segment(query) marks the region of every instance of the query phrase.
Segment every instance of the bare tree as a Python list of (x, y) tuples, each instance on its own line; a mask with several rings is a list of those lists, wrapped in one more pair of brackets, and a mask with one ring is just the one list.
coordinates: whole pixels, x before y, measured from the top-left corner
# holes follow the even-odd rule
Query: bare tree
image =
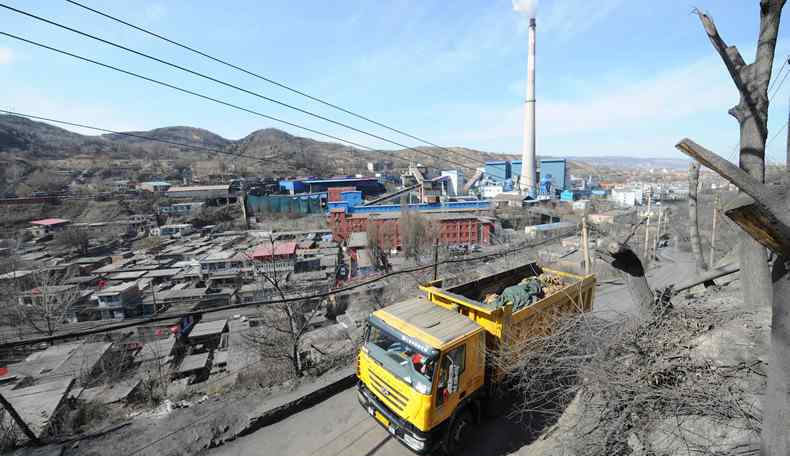
[(311, 322), (321, 309), (321, 305), (313, 300), (301, 299), (310, 294), (315, 290), (299, 289), (288, 286), (287, 277), (287, 271), (278, 270), (274, 239), (270, 237), (271, 249), (271, 263), (267, 264), (266, 260), (252, 260), (256, 273), (262, 280), (262, 288), (270, 288), (281, 302), (274, 304), (270, 304), (260, 309), (260, 317), (258, 330), (247, 333), (247, 340), (260, 349), (262, 357), (277, 360), (289, 361), (294, 376), (301, 376), (306, 366), (303, 359), (301, 347), (302, 339), (309, 329)]
[[(749, 197), (727, 211), (727, 215), (746, 230), (740, 244), (741, 279), (744, 301), (754, 302), (758, 306), (772, 305), (771, 342), (766, 393), (764, 403), (761, 454), (766, 455), (790, 455), (790, 412), (790, 315), (786, 307), (790, 293), (790, 275), (785, 263), (790, 256), (790, 219), (787, 209), (790, 196), (787, 191), (787, 181), (780, 192), (765, 186), (765, 147), (767, 136), (768, 93), (781, 14), (786, 0), (761, 0), (759, 39), (754, 63), (746, 64), (736, 47), (727, 45), (720, 36), (711, 17), (699, 11), (699, 17), (712, 43), (724, 62), (741, 96), (739, 104), (729, 111), (740, 123), (740, 169), (716, 154), (685, 138), (677, 146), (680, 150), (715, 171), (734, 184)], [(772, 278), (769, 273), (765, 245), (781, 255), (774, 263)]]
[(69, 182), (66, 178), (47, 169), (36, 170), (25, 179), (25, 183), (34, 190), (48, 192), (56, 192), (61, 190)]
[(85, 230), (74, 228), (69, 228), (55, 235), (55, 241), (59, 244), (65, 247), (76, 249), (80, 255), (87, 255), (87, 253), (90, 241), (90, 234)]
[(375, 223), (369, 223), (366, 230), (367, 236), (367, 254), (377, 270), (384, 271), (389, 271), (390, 267), (388, 257), (388, 253), (392, 246), (391, 236), (387, 232), (387, 225), (382, 225)]
[(34, 331), (45, 335), (51, 336), (68, 321), (69, 314), (76, 312), (75, 306), (80, 298), (80, 289), (75, 285), (69, 285), (64, 283), (69, 277), (69, 273), (54, 269), (44, 269), (35, 272), (25, 277), (25, 282), (32, 285), (32, 289), (22, 285), (22, 281), (17, 281), (16, 292), (13, 296), (14, 301), (12, 304), (20, 321), (32, 327)]
[[(765, 181), (765, 145), (767, 137), (767, 121), (769, 101), (767, 91), (771, 76), (780, 19), (785, 0), (760, 0), (760, 28), (755, 61), (747, 65), (735, 46), (728, 46), (720, 36), (712, 18), (708, 15), (698, 11), (698, 15), (711, 42), (721, 57), (740, 95), (740, 102), (728, 111), (740, 124), (740, 167), (761, 183)], [(771, 284), (767, 263), (767, 252), (754, 240), (744, 233), (741, 238), (739, 246), (739, 255), (742, 266), (741, 271), (742, 295), (759, 306), (769, 306), (771, 301)]]
[(402, 208), (399, 223), (401, 247), (405, 257), (410, 258), (415, 258), (433, 244), (435, 238), (438, 234), (438, 224), (434, 224), (422, 215), (411, 209)]
[(707, 271), (707, 265), (703, 256), (699, 229), (698, 212), (698, 207), (697, 203), (699, 182), (700, 166), (697, 161), (691, 161), (689, 165), (688, 175), (689, 189), (688, 207), (689, 211), (689, 227), (692, 251), (695, 258), (698, 272)]

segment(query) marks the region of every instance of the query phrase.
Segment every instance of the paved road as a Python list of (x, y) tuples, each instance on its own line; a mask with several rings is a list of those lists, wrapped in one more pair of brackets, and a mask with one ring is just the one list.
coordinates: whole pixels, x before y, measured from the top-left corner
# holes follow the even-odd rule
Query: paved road
[[(309, 456), (413, 456), (412, 452), (395, 439), (360, 407), (356, 398), (356, 389), (351, 388), (312, 408), (225, 445), (211, 450), (208, 454), (215, 456), (270, 455)], [(521, 424), (503, 417), (487, 420), (471, 433), (468, 448), (460, 456), (493, 456), (506, 455), (529, 443), (530, 435)]]

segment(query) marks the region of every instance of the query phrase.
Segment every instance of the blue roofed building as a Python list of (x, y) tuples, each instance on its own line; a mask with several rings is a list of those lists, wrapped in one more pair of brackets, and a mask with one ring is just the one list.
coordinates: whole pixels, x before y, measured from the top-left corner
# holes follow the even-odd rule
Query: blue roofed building
[(502, 183), (506, 180), (511, 178), (511, 162), (504, 160), (497, 160), (495, 161), (486, 161), (484, 170), (485, 174), (489, 179), (498, 183)]

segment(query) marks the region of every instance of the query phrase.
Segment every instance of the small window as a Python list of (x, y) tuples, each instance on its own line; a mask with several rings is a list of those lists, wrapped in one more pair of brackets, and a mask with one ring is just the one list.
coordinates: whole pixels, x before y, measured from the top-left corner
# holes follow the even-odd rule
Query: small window
[(465, 345), (461, 345), (445, 354), (442, 359), (438, 379), (436, 405), (439, 406), (443, 404), (449, 397), (449, 392), (447, 388), (449, 383), (449, 370), (451, 364), (459, 365), (459, 380), (465, 369)]

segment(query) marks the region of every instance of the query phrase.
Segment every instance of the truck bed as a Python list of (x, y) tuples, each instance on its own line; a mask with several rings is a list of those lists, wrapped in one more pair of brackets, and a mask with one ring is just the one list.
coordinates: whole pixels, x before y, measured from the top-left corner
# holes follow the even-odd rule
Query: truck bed
[[(519, 267), (443, 289), (439, 282), (420, 287), (435, 304), (457, 311), (483, 326), (491, 337), (502, 341), (505, 337), (519, 339), (544, 334), (551, 330), (553, 320), (560, 314), (577, 313), (589, 311), (592, 307), (595, 279), (594, 275), (584, 276), (541, 268), (537, 263), (529, 263)], [(493, 293), (500, 294), (506, 288), (519, 283), (525, 278), (538, 276), (543, 273), (561, 277), (564, 283), (563, 287), (545, 296), (533, 304), (514, 312), (511, 306), (496, 306), (482, 302), (486, 296)]]

